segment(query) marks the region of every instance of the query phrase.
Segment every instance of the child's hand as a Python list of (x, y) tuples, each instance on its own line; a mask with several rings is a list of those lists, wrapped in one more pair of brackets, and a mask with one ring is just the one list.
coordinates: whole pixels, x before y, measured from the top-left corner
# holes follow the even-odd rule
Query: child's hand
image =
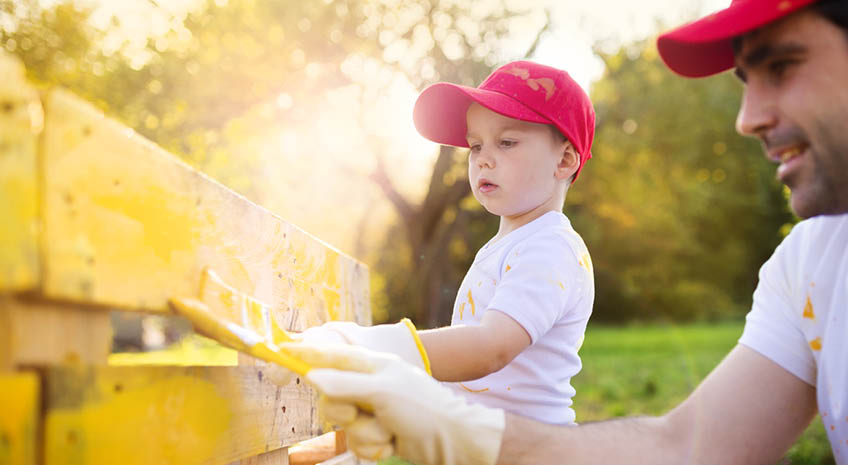
[[(318, 326), (310, 328), (301, 333), (291, 335), (297, 342), (318, 347), (327, 347), (352, 345), (364, 347), (374, 351), (394, 354), (411, 364), (430, 374), (429, 359), (413, 325), (406, 319), (398, 323), (365, 327), (352, 322), (331, 322)], [(281, 386), (289, 383), (295, 375), (285, 368), (276, 365), (270, 367), (266, 373), (269, 379), (276, 384)]]

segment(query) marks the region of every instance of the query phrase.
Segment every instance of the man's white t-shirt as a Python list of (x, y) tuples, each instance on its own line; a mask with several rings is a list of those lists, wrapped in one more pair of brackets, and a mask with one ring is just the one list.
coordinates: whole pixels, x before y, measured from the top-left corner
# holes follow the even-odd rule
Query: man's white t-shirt
[(848, 214), (833, 216), (820, 216), (798, 223), (761, 269), (752, 309), (748, 315), (746, 325), (740, 342), (775, 362), (805, 382), (816, 387), (819, 411), (833, 449), (836, 463), (848, 465)]
[(594, 296), (594, 283), (590, 256), (582, 239), (574, 230), (566, 216), (559, 212), (550, 212), (486, 245), (479, 250), (459, 289), (452, 316), (452, 325), (478, 325), (486, 311), (500, 311), (518, 322), (530, 336), (532, 343), (502, 370), (473, 381), (446, 384), (470, 400), (552, 424), (574, 425), (575, 415), (571, 407), (574, 390), (569, 381), (582, 368), (578, 352), (592, 308)]

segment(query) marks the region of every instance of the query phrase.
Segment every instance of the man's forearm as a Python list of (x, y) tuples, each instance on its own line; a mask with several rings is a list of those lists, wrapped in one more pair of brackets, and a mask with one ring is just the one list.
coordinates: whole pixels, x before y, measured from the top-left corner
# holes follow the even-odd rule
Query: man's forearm
[(506, 425), (497, 465), (566, 464), (570, 465), (597, 464), (678, 464), (687, 462), (681, 455), (685, 448), (686, 434), (668, 427), (666, 417), (640, 417), (592, 423), (574, 427), (549, 425), (512, 414), (507, 414)]
[(513, 415), (508, 415), (498, 463), (502, 465), (557, 463), (568, 465), (625, 463), (638, 465), (642, 464), (753, 465), (775, 464), (801, 433), (816, 413), (815, 389), (765, 357), (740, 344), (725, 359), (684, 402), (662, 417), (643, 417), (586, 424), (575, 427), (558, 427), (546, 425)]

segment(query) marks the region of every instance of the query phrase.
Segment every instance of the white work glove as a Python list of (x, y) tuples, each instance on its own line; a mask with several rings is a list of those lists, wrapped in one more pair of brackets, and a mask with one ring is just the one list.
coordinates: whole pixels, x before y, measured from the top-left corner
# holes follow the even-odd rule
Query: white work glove
[[(301, 333), (291, 334), (292, 338), (299, 342), (319, 346), (357, 345), (374, 351), (395, 354), (407, 362), (423, 370), (428, 374), (432, 374), (429, 359), (415, 327), (409, 319), (405, 318), (395, 324), (386, 324), (374, 326), (361, 326), (353, 322), (332, 321), (322, 325), (309, 328)], [(270, 380), (278, 385), (286, 385), (295, 377), (294, 373), (278, 365), (272, 365), (267, 368), (266, 374)]]
[(335, 321), (326, 323), (320, 326), (310, 328), (299, 334), (291, 335), (298, 341), (313, 345), (339, 345), (344, 344), (355, 345), (379, 352), (393, 353), (409, 363), (421, 369), (430, 374), (429, 359), (414, 326), (409, 319), (405, 318), (396, 324), (386, 324), (374, 326), (361, 326), (352, 322)]
[(417, 368), (390, 354), (375, 352), (352, 346), (317, 346), (306, 344), (290, 343), (283, 345), (286, 351), (313, 367), (306, 376), (306, 380), (316, 387), (324, 396), (319, 403), (319, 410), (327, 422), (339, 425), (345, 430), (350, 448), (363, 459), (378, 460), (396, 454), (418, 465), (491, 465), (496, 462), (505, 425), (505, 412), (478, 404), (472, 404)]

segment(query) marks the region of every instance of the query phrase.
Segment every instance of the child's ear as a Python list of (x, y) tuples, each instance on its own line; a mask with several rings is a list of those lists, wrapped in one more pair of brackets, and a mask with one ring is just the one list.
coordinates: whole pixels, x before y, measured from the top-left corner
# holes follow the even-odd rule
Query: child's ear
[(562, 180), (568, 180), (575, 174), (579, 166), (580, 156), (570, 141), (566, 140), (562, 144), (560, 151), (560, 158), (555, 171), (555, 178)]

